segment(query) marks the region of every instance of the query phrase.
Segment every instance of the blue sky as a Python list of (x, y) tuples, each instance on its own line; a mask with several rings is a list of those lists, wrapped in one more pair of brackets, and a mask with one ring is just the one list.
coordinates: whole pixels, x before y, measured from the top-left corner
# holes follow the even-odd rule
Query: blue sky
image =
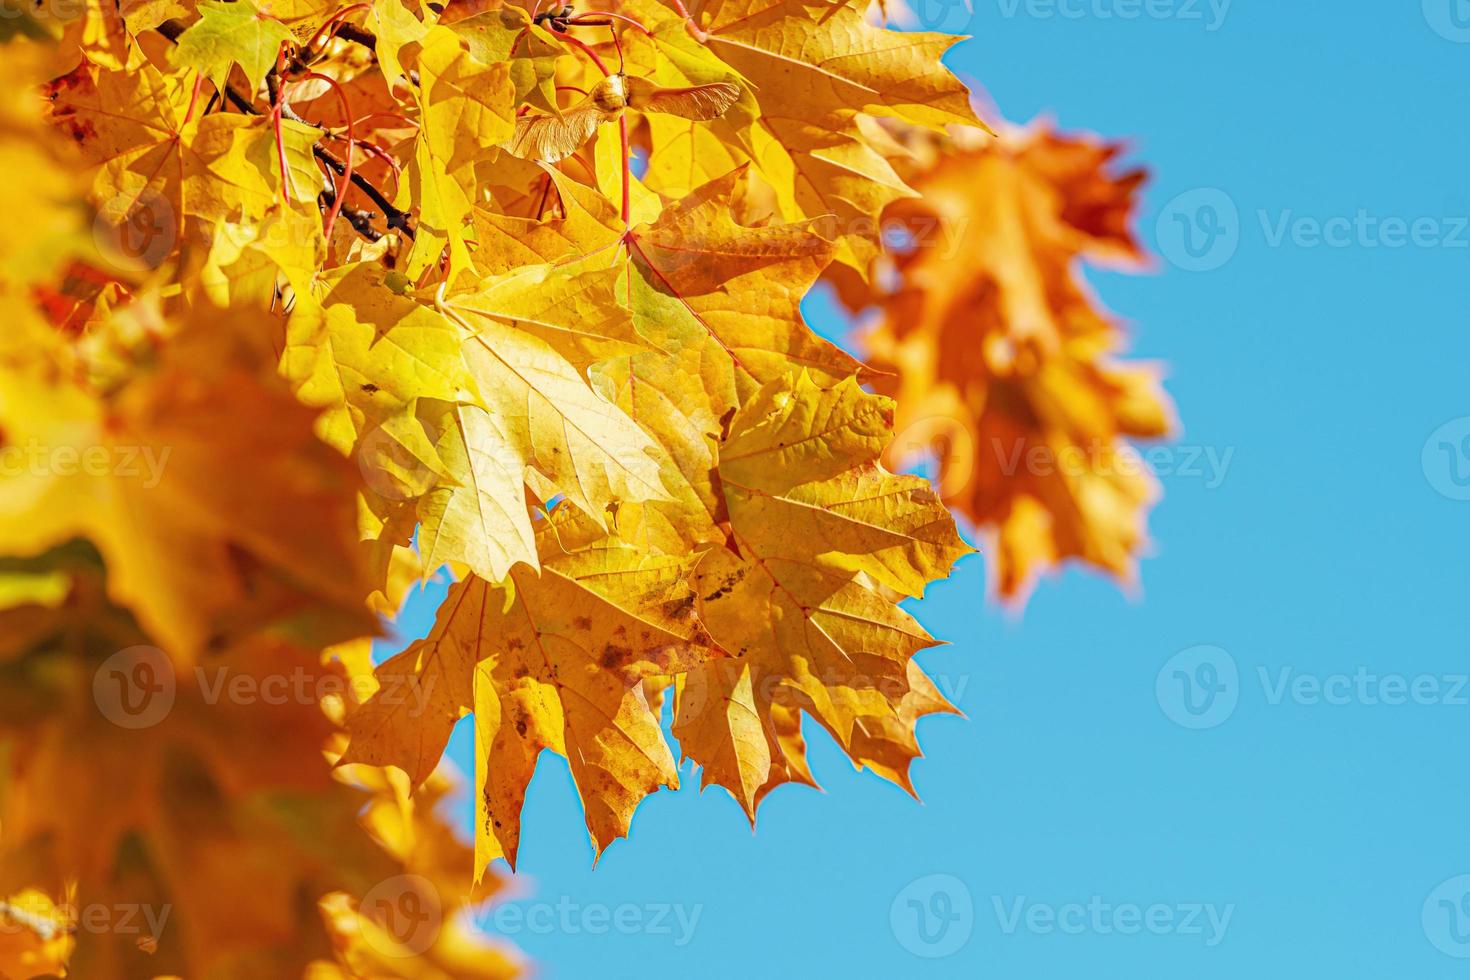
[[(921, 655), (969, 717), (925, 720), (915, 778), (923, 804), (849, 763), (817, 732), (812, 757), (825, 793), (784, 787), (764, 805), (755, 835), (732, 800), (685, 772), (685, 790), (654, 796), (595, 868), (565, 764), (545, 756), (527, 802), (517, 917), (484, 918), (551, 977), (776, 976), (1028, 978), (1453, 977), (1470, 969), (1470, 845), (1466, 753), (1470, 506), (1470, 1), (1345, 3), (1322, 0), (975, 0), (974, 10), (930, 0), (927, 23), (975, 35), (950, 57), (1015, 122), (1050, 112), (1064, 127), (1128, 138), (1153, 172), (1140, 229), (1162, 258), (1155, 276), (1091, 275), (1106, 304), (1131, 324), (1134, 355), (1165, 360), (1185, 431), (1150, 527), (1156, 543), (1136, 598), (1081, 570), (1044, 582), (1020, 620), (986, 603), (983, 561), (969, 561), (912, 609), (929, 630), (953, 644)], [(439, 592), (416, 597), (400, 625), (408, 636), (424, 632)], [(469, 733), (462, 724), (450, 752), (472, 772)], [(809, 312), (834, 337), (843, 329), (818, 297)], [(1212, 453), (1229, 465), (1183, 467), (1184, 452)], [(601, 907), (624, 923), (596, 934)]]

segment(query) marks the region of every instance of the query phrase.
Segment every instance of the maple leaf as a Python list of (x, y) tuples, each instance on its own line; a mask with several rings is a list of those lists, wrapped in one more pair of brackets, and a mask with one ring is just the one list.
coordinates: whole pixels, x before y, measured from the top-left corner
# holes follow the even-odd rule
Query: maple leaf
[(487, 151), (511, 135), (514, 124), (514, 92), (508, 61), (485, 66), (463, 50), (458, 33), (440, 25), (425, 32), (417, 61), (420, 83), (415, 92), (421, 118), (413, 155), (399, 189), (402, 201), (419, 205), (417, 232), (407, 263), (407, 276), (415, 279), (440, 259), (440, 251), (447, 246), (450, 268), (457, 271), (469, 268), (469, 256), (464, 234), (474, 198), (473, 166)]
[[(49, 553), (33, 565), (62, 575), (69, 585), (65, 609), (19, 603), (0, 611), (7, 628), (29, 622), (23, 638), (6, 629), (7, 691), (23, 709), (6, 711), (0, 729), (8, 751), (0, 798), (0, 880), (70, 881), (64, 915), (51, 898), (27, 888), (0, 904), (0, 922), (25, 922), (25, 933), (7, 927), (0, 938), (0, 965), (9, 975), (34, 976), (50, 961), (55, 972), (111, 976), (204, 975), (262, 969), (273, 975), (297, 975), (316, 967), (330, 935), (343, 967), (383, 961), (422, 976), (447, 967), (451, 975), (510, 976), (514, 967), (446, 922), (427, 931), (426, 942), (409, 946), (368, 909), (351, 916), (329, 912), (393, 890), (403, 879), (419, 881), (446, 919), (468, 898), (469, 849), (451, 836), (434, 812), (447, 787), (440, 776), (418, 795), (380, 773), (355, 769), (352, 788), (335, 778), (322, 754), (335, 729), (309, 693), (346, 688), (336, 665), (315, 665), (301, 650), (276, 641), (249, 640), (195, 671), (179, 671), (124, 612), (102, 599), (97, 559), (73, 549)], [(123, 902), (135, 912), (136, 924), (126, 929), (79, 928), (70, 916)], [(131, 717), (126, 694), (111, 685), (146, 664), (157, 689)], [(289, 677), (299, 693), (281, 699), (271, 685)], [(452, 973), (477, 952), (481, 973)], [(315, 921), (308, 906), (318, 895), (327, 915)], [(500, 886), (489, 880), (475, 894), (485, 898)], [(73, 802), (69, 808), (49, 805), (59, 792)], [(98, 766), (90, 780), (74, 778), (86, 766)], [(12, 955), (28, 968), (10, 973)]]
[(385, 688), (346, 720), (352, 739), (342, 762), (399, 766), (416, 785), (432, 771), (460, 714), (473, 709), (480, 760), (477, 782), (480, 805), (476, 851), (477, 874), (502, 855), (514, 863), (520, 838), (520, 809), (539, 754), (545, 748), (566, 756), (582, 796), (593, 841), (598, 850), (627, 833), (635, 805), (661, 785), (677, 786), (677, 770), (640, 685), (647, 678), (683, 672), (712, 654), (692, 613), (688, 557), (655, 555), (602, 534), (587, 518), (561, 508), (538, 534), (541, 575), (515, 569), (498, 585), (473, 576), (453, 586), (429, 635), (380, 667), (376, 675)]
[[(312, 415), (279, 383), (247, 325), (229, 320), (184, 328), (165, 345), (161, 358), (116, 390), (103, 392), (53, 379), (45, 327), (22, 331), (10, 341), (25, 359), (0, 365), (0, 422), (8, 445), (41, 455), (38, 464), (8, 471), (0, 481), (0, 527), (11, 554), (34, 555), (79, 535), (93, 540), (109, 565), (111, 593), (182, 658), (192, 658), (236, 628), (240, 609), (251, 608), (259, 623), (277, 617), (296, 619), (312, 608), (324, 631), (373, 629), (359, 606), (366, 579), (357, 551), (349, 502), (341, 495), (358, 483), (349, 463), (311, 435)], [(259, 493), (260, 485), (291, 486), (292, 507), (285, 511)], [(239, 405), (252, 406), (249, 421), (236, 413)]]
[(861, 391), (851, 380), (825, 390), (804, 375), (768, 383), (738, 410), (718, 451), (717, 476), (730, 529), (730, 547), (707, 550), (694, 573), (700, 621), (732, 660), (712, 662), (690, 673), (676, 709), (674, 732), (686, 754), (704, 767), (705, 781), (728, 787), (753, 820), (759, 792), (794, 766), (786, 757), (772, 715), (773, 704), (808, 712), (860, 763), (866, 761), (868, 719), (910, 730), (917, 716), (900, 716), (912, 655), (935, 641), (886, 595), (886, 590), (917, 597), (970, 549), (959, 539), (951, 519), (924, 480), (885, 473), (875, 461), (891, 435), (892, 402)]
[(381, 271), (361, 265), (327, 279), (324, 299), (305, 302), (292, 320), (283, 367), (303, 398), (330, 409), (323, 422), (325, 436), (344, 451), (355, 450), (369, 477), (370, 489), (399, 503), (412, 502), (423, 525), (419, 536), (429, 567), (454, 560), (495, 581), (517, 562), (536, 563), (523, 486), (533, 479), (544, 500), (559, 493), (595, 520), (615, 502), (666, 498), (656, 445), (627, 417), (590, 387), (575, 363), (604, 350), (638, 349), (634, 333), (599, 332), (582, 318), (612, 300), (609, 274), (591, 273), (575, 280), (547, 269), (524, 269), (457, 296), (439, 310), (394, 290)]
[(528, 11), (518, 6), (501, 6), (460, 19), (450, 19), (450, 10), (442, 22), (461, 36), (471, 57), (484, 64), (508, 63), (515, 92), (515, 103), (530, 105), (552, 114), (560, 113), (556, 93), (557, 58), (564, 49), (548, 31), (533, 21)]
[(182, 33), (169, 56), (175, 66), (197, 70), (222, 90), (233, 66), (238, 64), (245, 75), (251, 91), (257, 90), (266, 74), (274, 64), (283, 44), (292, 41), (294, 35), (284, 24), (264, 14), (249, 0), (235, 0), (229, 3), (205, 0), (198, 5), (200, 19)]
[[(279, 206), (281, 176), (276, 154), (268, 148), (275, 137), (266, 118), (218, 113), (187, 119), (190, 94), (180, 78), (164, 75), (148, 63), (125, 71), (106, 71), (85, 63), (47, 86), (48, 118), (71, 138), (93, 169), (92, 198), (112, 241), (129, 242), (132, 258), (157, 268), (186, 240), (187, 219), (222, 220), (263, 219), (269, 210)], [(307, 126), (286, 119), (281, 126), (281, 144), (292, 178), (289, 182), (296, 203), (314, 202), (318, 172), (310, 150), (317, 134)]]
[(1128, 438), (1165, 437), (1173, 427), (1171, 408), (1153, 366), (1114, 361), (1122, 337), (1080, 278), (1078, 264), (1086, 259), (1128, 268), (1139, 268), (1144, 255), (1128, 229), (1143, 173), (1111, 171), (1120, 147), (1087, 137), (1065, 137), (1037, 127), (996, 141), (975, 136), (966, 150), (925, 148), (922, 140), (909, 178), (925, 197), (893, 206), (887, 215), (914, 243), (892, 258), (902, 285), (886, 294), (845, 279), (839, 281), (850, 305), (877, 304), (883, 315), (863, 338), (876, 366), (894, 371), (881, 387), (898, 398), (901, 439), (891, 454), (900, 465), (938, 445), (945, 500), (994, 536), (991, 561), (997, 593), (1010, 600), (1024, 600), (1040, 571), (1074, 557), (1131, 581), (1137, 555), (1146, 544), (1142, 514), (1158, 494), (1153, 478), (1126, 459)]
[(690, 50), (699, 47), (752, 88), (753, 104), (702, 135), (687, 123), (649, 118), (658, 151), (651, 156), (647, 179), (653, 187), (680, 195), (748, 159), (774, 191), (778, 211), (787, 221), (828, 216), (838, 244), (836, 259), (862, 271), (878, 249), (878, 218), (885, 204), (913, 194), (858, 128), (860, 114), (890, 116), (927, 127), (976, 123), (964, 86), (940, 64), (939, 58), (958, 38), (932, 33), (890, 31), (866, 22), (864, 2), (720, 0), (691, 4), (684, 23), (655, 0), (635, 0), (627, 6), (649, 25), (652, 37), (634, 36), (630, 58), (660, 66), (652, 80), (661, 84), (693, 84), (687, 73), (704, 71), (708, 62)]
[(629, 415), (640, 422), (667, 453), (664, 480), (676, 503), (650, 505), (641, 532), (645, 541), (667, 551), (723, 538), (716, 526), (724, 517), (713, 474), (715, 445), (731, 412), (764, 384), (799, 370), (828, 385), (858, 374), (863, 367), (843, 351), (814, 334), (801, 319), (799, 301), (831, 258), (834, 247), (808, 224), (775, 225), (753, 228), (735, 224), (728, 211), (742, 172), (737, 171), (716, 180), (666, 208), (655, 222), (632, 229), (621, 273), (634, 323), (657, 350), (603, 362), (593, 372)]

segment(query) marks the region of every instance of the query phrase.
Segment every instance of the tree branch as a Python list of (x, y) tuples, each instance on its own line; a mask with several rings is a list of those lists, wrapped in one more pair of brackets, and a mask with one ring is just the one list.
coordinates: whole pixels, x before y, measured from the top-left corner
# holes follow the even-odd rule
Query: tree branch
[[(414, 232), (409, 222), (410, 214), (395, 207), (377, 187), (359, 173), (353, 172), (350, 184), (357, 188), (379, 208), (389, 229), (397, 228), (408, 239), (414, 239)], [(250, 115), (261, 116), (265, 113), (256, 106), (251, 98), (227, 83), (225, 87), (225, 97), (242, 112)], [(339, 176), (346, 170), (345, 163), (318, 142), (313, 145), (313, 155)], [(174, 43), (187, 27), (178, 20), (169, 20), (158, 26), (158, 32)], [(313, 125), (292, 112), (286, 112), (287, 117), (307, 125)], [(353, 228), (361, 230), (358, 220), (352, 222)]]

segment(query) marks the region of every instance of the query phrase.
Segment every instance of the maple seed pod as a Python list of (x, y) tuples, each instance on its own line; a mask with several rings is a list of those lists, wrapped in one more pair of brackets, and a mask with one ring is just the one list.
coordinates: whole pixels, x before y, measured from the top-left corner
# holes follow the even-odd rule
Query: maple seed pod
[(608, 113), (616, 112), (628, 105), (626, 75), (616, 74), (606, 78), (594, 88), (588, 97), (593, 105), (603, 112)]
[(616, 118), (625, 108), (667, 114), (698, 121), (709, 121), (722, 115), (739, 99), (741, 88), (733, 82), (725, 81), (681, 88), (663, 88), (645, 79), (618, 73), (607, 77), (577, 104), (558, 117), (549, 115), (527, 115), (517, 118), (514, 138), (501, 146), (518, 157), (553, 164), (571, 155), (592, 136), (598, 125)]

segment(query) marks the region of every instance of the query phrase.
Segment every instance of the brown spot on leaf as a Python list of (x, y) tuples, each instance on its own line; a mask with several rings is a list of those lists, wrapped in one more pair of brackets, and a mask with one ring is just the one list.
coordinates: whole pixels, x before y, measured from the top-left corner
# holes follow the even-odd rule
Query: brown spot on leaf
[(607, 669), (612, 669), (625, 663), (631, 658), (632, 654), (630, 648), (610, 644), (604, 648), (600, 661), (601, 666)]

